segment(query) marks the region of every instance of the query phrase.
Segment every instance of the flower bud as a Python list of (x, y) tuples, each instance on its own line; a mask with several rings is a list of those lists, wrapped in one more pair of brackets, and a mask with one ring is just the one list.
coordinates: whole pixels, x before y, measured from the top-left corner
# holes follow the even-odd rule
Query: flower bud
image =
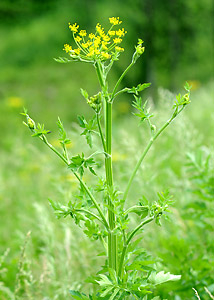
[(27, 124), (30, 130), (31, 129), (35, 129), (36, 127), (35, 123), (29, 116), (27, 119)]

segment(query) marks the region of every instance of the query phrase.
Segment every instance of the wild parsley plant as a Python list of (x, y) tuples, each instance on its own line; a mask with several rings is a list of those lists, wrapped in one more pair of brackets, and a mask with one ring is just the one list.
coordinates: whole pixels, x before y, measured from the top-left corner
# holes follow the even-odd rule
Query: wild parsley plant
[[(108, 81), (108, 76), (114, 63), (118, 60), (120, 55), (125, 50), (120, 46), (126, 33), (125, 29), (120, 27), (121, 22), (117, 16), (109, 18), (110, 26), (106, 32), (98, 22), (95, 32), (89, 34), (84, 30), (79, 30), (79, 24), (68, 24), (73, 36), (75, 47), (65, 44), (64, 49), (69, 58), (59, 58), (55, 60), (60, 63), (77, 62), (90, 63), (94, 66), (100, 86), (100, 91), (91, 97), (86, 90), (81, 89), (81, 93), (94, 113), (94, 117), (88, 121), (82, 116), (78, 117), (79, 126), (83, 129), (82, 135), (86, 138), (87, 143), (91, 149), (92, 153), (88, 158), (82, 153), (71, 157), (67, 147), (70, 142), (62, 122), (58, 118), (59, 140), (62, 148), (59, 152), (48, 140), (49, 131), (41, 124), (36, 124), (30, 117), (25, 109), (23, 114), (26, 118), (26, 125), (31, 131), (33, 137), (37, 137), (45, 144), (61, 159), (76, 178), (80, 186), (80, 194), (69, 202), (66, 206), (54, 201), (49, 201), (58, 217), (71, 217), (77, 225), (81, 227), (89, 238), (93, 240), (99, 240), (103, 246), (106, 259), (104, 265), (99, 272), (89, 279), (95, 285), (94, 292), (86, 296), (82, 291), (69, 291), (74, 299), (144, 299), (158, 299), (151, 296), (155, 286), (171, 280), (179, 280), (180, 276), (157, 270), (154, 263), (145, 250), (139, 246), (142, 239), (142, 232), (144, 227), (153, 221), (160, 226), (160, 217), (165, 216), (172, 201), (171, 197), (167, 191), (158, 193), (157, 201), (152, 203), (144, 197), (136, 201), (136, 205), (129, 207), (127, 197), (136, 175), (145, 157), (155, 141), (161, 134), (183, 110), (190, 102), (190, 87), (187, 82), (184, 88), (186, 92), (183, 96), (179, 93), (173, 104), (171, 116), (159, 129), (151, 121), (153, 115), (147, 107), (147, 102), (142, 101), (140, 94), (143, 90), (149, 87), (150, 83), (141, 83), (134, 87), (128, 87), (120, 88), (123, 79), (127, 73), (144, 53), (143, 41), (139, 39), (130, 63), (119, 78), (113, 89), (109, 92)], [(112, 153), (112, 108), (116, 98), (125, 93), (133, 95), (132, 106), (136, 109), (135, 116), (139, 118), (141, 123), (147, 123), (150, 129), (151, 137), (131, 173), (125, 189), (122, 193), (117, 187), (113, 178)], [(98, 151), (103, 157), (103, 166), (105, 170), (104, 178), (96, 167), (95, 155)], [(97, 178), (97, 185), (86, 184), (84, 175), (87, 171)], [(93, 152), (93, 144), (92, 137), (94, 133), (99, 136), (101, 150)], [(131, 214), (136, 214), (140, 222), (135, 228), (130, 224)]]

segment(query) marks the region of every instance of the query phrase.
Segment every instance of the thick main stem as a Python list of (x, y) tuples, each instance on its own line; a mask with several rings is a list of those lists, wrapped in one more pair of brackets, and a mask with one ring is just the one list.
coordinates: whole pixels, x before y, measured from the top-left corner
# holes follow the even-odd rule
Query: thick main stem
[[(108, 198), (108, 223), (109, 227), (108, 240), (108, 263), (109, 267), (117, 271), (117, 239), (116, 235), (114, 231), (116, 224), (116, 220), (114, 210), (114, 205), (111, 198), (111, 191), (113, 187), (112, 159), (111, 154), (112, 156), (112, 102), (106, 95), (105, 77), (100, 62), (95, 62), (95, 68), (98, 76), (99, 82), (103, 92), (105, 101), (105, 110), (104, 108), (105, 116), (105, 139), (101, 134), (101, 138), (103, 145), (104, 150), (107, 154), (105, 157), (105, 159), (106, 185), (107, 183), (109, 193)], [(98, 119), (98, 128), (100, 125)], [(117, 85), (116, 86), (114, 92), (116, 91)], [(120, 79), (118, 83), (119, 86)], [(99, 129), (101, 132), (100, 128)]]
[(115, 220), (114, 205), (112, 202), (111, 196), (110, 196), (113, 185), (112, 159), (111, 155), (112, 153), (112, 103), (107, 100), (109, 99), (106, 99), (106, 151), (108, 155), (105, 158), (106, 181), (109, 190), (108, 201), (108, 219), (110, 231), (108, 235), (108, 251), (109, 267), (115, 270), (116, 272), (117, 268), (117, 238), (115, 232), (114, 234), (115, 224)]

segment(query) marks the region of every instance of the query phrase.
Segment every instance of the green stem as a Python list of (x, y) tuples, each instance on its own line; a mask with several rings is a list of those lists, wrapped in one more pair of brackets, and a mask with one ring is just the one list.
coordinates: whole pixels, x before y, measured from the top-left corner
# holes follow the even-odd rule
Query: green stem
[(103, 134), (103, 132), (101, 126), (99, 117), (99, 113), (96, 113), (97, 123), (100, 135), (100, 136), (102, 143), (105, 154), (107, 152), (106, 149), (106, 145), (105, 140)]
[(94, 65), (97, 73), (99, 82), (102, 89), (103, 90), (105, 86), (105, 84), (104, 75), (103, 75), (101, 63), (98, 61), (96, 61)]
[[(112, 143), (112, 103), (106, 94), (105, 78), (102, 67), (99, 61), (95, 63), (95, 67), (98, 77), (100, 85), (102, 89), (105, 100), (105, 110), (104, 108), (105, 116), (105, 135), (106, 139), (105, 146), (105, 151), (107, 154), (105, 158), (106, 183), (110, 191), (112, 189), (113, 185), (112, 159), (111, 155)], [(108, 263), (110, 268), (117, 270), (117, 238), (114, 232), (115, 226), (116, 226), (116, 222), (114, 210), (114, 206), (111, 199), (110, 194), (108, 196), (108, 222), (110, 230), (108, 234)], [(119, 84), (121, 82), (118, 82), (118, 86)], [(101, 138), (102, 140), (102, 135)]]
[[(108, 98), (106, 101), (106, 151), (108, 155), (105, 158), (106, 181), (106, 183), (109, 188), (109, 190), (111, 190), (113, 186), (113, 182), (112, 161), (112, 156), (111, 158), (112, 152), (112, 103), (108, 101)], [(109, 263), (109, 267), (115, 270), (117, 270), (117, 238), (114, 232), (116, 219), (115, 220), (114, 205), (112, 202), (110, 195), (108, 197), (108, 219), (110, 230), (108, 237), (108, 249)]]
[(175, 111), (173, 114), (171, 118), (162, 126), (150, 140), (142, 154), (136, 165), (128, 182), (126, 189), (124, 193), (124, 199), (123, 197), (124, 203), (126, 199), (130, 188), (136, 174), (143, 160), (151, 147), (153, 143), (157, 138), (163, 131), (174, 119), (183, 109), (183, 106), (175, 115)]
[(104, 215), (103, 216), (102, 210), (101, 210), (99, 205), (92, 194), (91, 193), (87, 186), (84, 182), (78, 175), (77, 173), (73, 172), (73, 173), (75, 176), (79, 181), (82, 185), (87, 193), (91, 199), (93, 203), (100, 215), (101, 219), (102, 219), (105, 226), (108, 231), (109, 231), (109, 226)]
[(118, 80), (115, 86), (111, 96), (111, 101), (113, 101), (115, 95), (118, 87), (122, 80), (126, 74), (135, 63), (135, 62), (132, 61), (130, 64), (124, 71)]
[(75, 209), (75, 211), (80, 212), (82, 212), (86, 214), (90, 215), (99, 221), (103, 224), (103, 221), (100, 217), (93, 213), (85, 209)]
[(120, 260), (118, 272), (118, 276), (121, 277), (122, 274), (124, 261), (126, 253), (128, 246), (132, 239), (139, 230), (145, 225), (149, 223), (154, 220), (154, 217), (151, 217), (147, 219), (142, 222), (132, 231), (127, 240), (125, 244), (124, 245)]
[(66, 165), (69, 165), (69, 161), (60, 153), (50, 144), (45, 136), (46, 135), (43, 135), (39, 138), (56, 154), (56, 155), (61, 158)]

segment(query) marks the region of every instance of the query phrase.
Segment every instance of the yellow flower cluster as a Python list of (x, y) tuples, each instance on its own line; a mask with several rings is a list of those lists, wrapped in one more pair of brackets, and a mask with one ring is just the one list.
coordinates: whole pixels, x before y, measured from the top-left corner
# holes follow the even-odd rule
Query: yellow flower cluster
[(71, 56), (72, 58), (77, 59), (84, 61), (93, 61), (99, 60), (103, 61), (108, 60), (115, 56), (124, 51), (124, 49), (118, 45), (121, 44), (122, 40), (126, 33), (124, 28), (113, 30), (113, 27), (122, 23), (119, 19), (119, 17), (113, 17), (108, 19), (111, 25), (109, 30), (105, 34), (105, 31), (99, 23), (96, 26), (96, 32), (87, 34), (86, 30), (79, 30), (79, 26), (75, 23), (71, 25), (69, 22), (69, 27), (73, 34), (73, 37), (77, 47), (76, 49), (73, 49), (71, 45), (65, 44), (63, 50)]

